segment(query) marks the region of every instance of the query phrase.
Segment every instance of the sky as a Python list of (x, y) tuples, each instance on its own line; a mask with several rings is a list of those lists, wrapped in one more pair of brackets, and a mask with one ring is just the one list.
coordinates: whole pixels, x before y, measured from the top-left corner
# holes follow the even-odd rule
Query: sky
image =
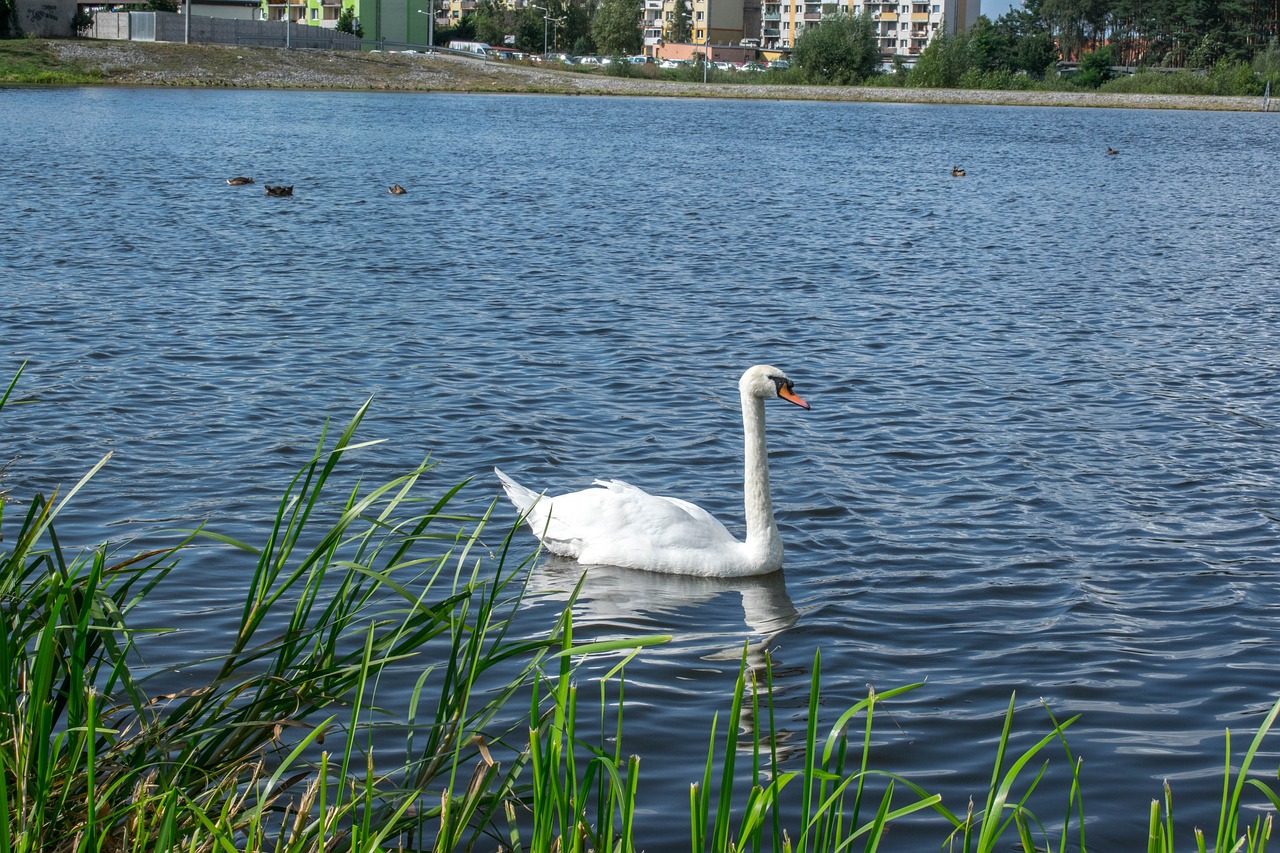
[(1010, 8), (1016, 5), (1020, 6), (1021, 2), (1012, 2), (1012, 0), (981, 0), (980, 12), (993, 21), (1008, 12)]

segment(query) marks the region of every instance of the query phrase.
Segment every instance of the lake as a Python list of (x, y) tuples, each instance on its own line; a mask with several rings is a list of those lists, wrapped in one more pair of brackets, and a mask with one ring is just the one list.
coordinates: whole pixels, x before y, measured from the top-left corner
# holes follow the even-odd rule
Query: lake
[[(0, 414), (0, 462), (16, 457), (4, 484), (17, 496), (68, 487), (108, 452), (114, 453), (60, 528), (64, 543), (91, 544), (207, 520), (219, 529), (261, 539), (276, 501), (330, 419), (342, 424), (372, 395), (362, 436), (387, 440), (365, 458), (369, 476), (390, 478), (432, 455), (437, 492), (472, 476), (463, 498), (481, 509), (499, 494), (491, 467), (554, 493), (610, 476), (699, 503), (741, 532), (739, 374), (760, 361), (784, 368), (814, 409), (769, 405), (773, 497), (787, 550), (783, 575), (758, 581), (698, 581), (615, 570), (591, 572), (578, 609), (579, 636), (675, 635), (628, 665), (628, 750), (641, 754), (639, 843), (650, 852), (687, 849), (688, 784), (700, 778), (712, 714), (726, 715), (742, 642), (770, 644), (783, 726), (802, 730), (811, 662), (821, 648), (826, 724), (867, 692), (925, 680), (878, 721), (876, 759), (963, 810), (970, 796), (984, 797), (1005, 706), (1017, 692), (1016, 746), (1026, 748), (1051, 728), (1041, 701), (1060, 719), (1081, 714), (1068, 739), (1082, 769), (1090, 849), (1121, 852), (1143, 846), (1149, 802), (1172, 784), (1180, 845), (1216, 823), (1226, 727), (1238, 755), (1280, 691), (1276, 670), (1280, 461), (1279, 118), (1276, 114), (562, 97), (99, 89), (0, 89), (0, 192), (7, 215), (1, 266), (0, 374), (5, 382), (26, 361), (20, 394), (38, 401)], [(242, 588), (216, 558), (184, 562), (156, 622), (196, 628), (165, 646), (175, 661), (197, 656), (229, 625)], [(947, 835), (942, 819), (923, 816), (894, 831), (896, 849), (930, 849)], [(1053, 746), (1047, 814), (1050, 825), (1065, 811), (1064, 755)], [(560, 589), (577, 576), (570, 566), (547, 564), (533, 585)], [(293, 198), (265, 198), (263, 183), (294, 185)], [(1267, 745), (1257, 769), (1272, 775), (1280, 750)], [(553, 618), (555, 598), (530, 612)]]

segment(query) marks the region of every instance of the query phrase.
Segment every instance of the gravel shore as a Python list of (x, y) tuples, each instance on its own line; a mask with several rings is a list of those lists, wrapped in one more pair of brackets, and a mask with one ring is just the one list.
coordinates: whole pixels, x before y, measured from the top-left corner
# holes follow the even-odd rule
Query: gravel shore
[(876, 102), (928, 103), (1242, 111), (1261, 111), (1261, 98), (1084, 93), (836, 87), (683, 83), (548, 70), (441, 55), (417, 55), (210, 45), (183, 45), (121, 41), (57, 40), (48, 43), (59, 60), (102, 72), (107, 85), (250, 88), (278, 88), (444, 92), (493, 92)]

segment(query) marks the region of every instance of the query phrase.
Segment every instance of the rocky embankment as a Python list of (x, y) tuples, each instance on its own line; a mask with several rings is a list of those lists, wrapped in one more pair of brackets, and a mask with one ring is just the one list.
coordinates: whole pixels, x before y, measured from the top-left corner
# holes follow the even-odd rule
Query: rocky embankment
[(116, 85), (460, 92), (497, 92), (807, 100), (1257, 111), (1263, 107), (1260, 98), (1087, 93), (789, 86), (742, 83), (701, 84), (556, 71), (498, 62), (483, 62), (462, 57), (208, 45), (187, 45), (114, 41), (50, 41), (50, 48), (61, 61), (101, 72), (105, 83)]

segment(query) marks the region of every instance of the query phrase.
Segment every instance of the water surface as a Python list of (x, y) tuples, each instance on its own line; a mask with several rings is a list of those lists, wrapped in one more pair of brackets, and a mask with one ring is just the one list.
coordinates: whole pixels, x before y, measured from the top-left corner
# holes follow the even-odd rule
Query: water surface
[[(1276, 487), (1280, 464), (1276, 282), (1278, 118), (1273, 114), (553, 97), (36, 89), (0, 91), (0, 188), (8, 225), (0, 266), (0, 376), (27, 362), (22, 391), (40, 402), (4, 412), (1, 457), (19, 456), (5, 483), (18, 495), (68, 486), (108, 451), (114, 456), (77, 502), (62, 536), (84, 544), (209, 518), (222, 530), (260, 536), (279, 495), (330, 417), (342, 423), (372, 394), (364, 436), (388, 441), (364, 458), (370, 478), (402, 473), (430, 453), (439, 490), (474, 475), (467, 497), (479, 508), (497, 495), (493, 464), (537, 488), (573, 489), (606, 475), (695, 501), (741, 529), (739, 373), (757, 361), (785, 368), (814, 410), (769, 407), (774, 497), (788, 551), (783, 577), (729, 584), (602, 570), (590, 576), (579, 610), (580, 635), (675, 634), (628, 666), (628, 748), (643, 755), (641, 847), (685, 850), (688, 784), (699, 776), (712, 714), (726, 711), (742, 641), (771, 646), (784, 726), (801, 729), (813, 651), (823, 652), (824, 708), (831, 715), (875, 688), (926, 680), (883, 721), (875, 758), (963, 808), (984, 793), (1005, 704), (1017, 691), (1019, 746), (1048, 731), (1042, 698), (1060, 719), (1081, 713), (1069, 742), (1082, 759), (1090, 848), (1122, 851), (1142, 845), (1147, 805), (1171, 779), (1184, 844), (1193, 826), (1215, 826), (1224, 727), (1248, 733), (1275, 699)], [(200, 627), (169, 653), (195, 657), (226, 624), (242, 578), (217, 558), (184, 562), (168, 616)], [(896, 831), (897, 850), (942, 843), (942, 821), (928, 818)], [(538, 569), (536, 588), (564, 588), (577, 574), (555, 562)], [(265, 198), (265, 182), (294, 185), (293, 199)], [(1058, 787), (1045, 820), (1059, 819), (1066, 791)], [(227, 187), (236, 174), (254, 175), (257, 187)]]

